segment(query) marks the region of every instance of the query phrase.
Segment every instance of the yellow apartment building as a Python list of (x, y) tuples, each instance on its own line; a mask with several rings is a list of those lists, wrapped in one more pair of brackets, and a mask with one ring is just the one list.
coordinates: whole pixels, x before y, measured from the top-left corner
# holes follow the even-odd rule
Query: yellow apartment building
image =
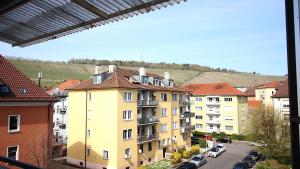
[(283, 82), (279, 81), (274, 81), (266, 83), (260, 85), (255, 88), (255, 99), (258, 100), (262, 101), (263, 104), (269, 106), (273, 106), (273, 101), (272, 97), (276, 92), (276, 91), (280, 85), (282, 85)]
[(246, 118), (248, 111), (248, 105), (247, 96), (243, 93), (227, 83), (209, 83), (207, 84), (192, 84), (185, 86), (192, 90), (192, 95), (190, 99), (193, 104), (191, 106), (191, 111), (195, 112), (195, 116), (192, 120), (192, 124), (196, 126), (195, 127), (197, 131), (210, 133), (215, 132), (224, 132), (227, 134), (242, 134), (245, 130), (245, 126)]
[(83, 83), (70, 89), (68, 107), (69, 112), (68, 119), (68, 130), (67, 161), (73, 164), (89, 168), (110, 169), (132, 169), (158, 161), (169, 157), (169, 154), (182, 147), (190, 148), (191, 133), (195, 128), (191, 123), (191, 119), (195, 114), (190, 112), (190, 104), (188, 90), (176, 85), (174, 81), (170, 78), (170, 74), (166, 72), (163, 77), (153, 73), (146, 72), (145, 68), (141, 68), (137, 71), (125, 69), (110, 65), (108, 71), (102, 71), (100, 66), (95, 68), (95, 74), (90, 80)]

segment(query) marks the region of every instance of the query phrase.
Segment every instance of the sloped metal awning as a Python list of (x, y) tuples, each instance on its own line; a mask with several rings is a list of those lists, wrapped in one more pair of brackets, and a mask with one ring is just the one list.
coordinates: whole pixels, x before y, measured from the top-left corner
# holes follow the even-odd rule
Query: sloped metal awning
[(95, 27), (131, 17), (136, 15), (145, 13), (169, 6), (187, 0), (0, 0), (0, 41), (1, 41), (17, 46), (24, 47), (49, 40), (58, 38), (66, 35)]

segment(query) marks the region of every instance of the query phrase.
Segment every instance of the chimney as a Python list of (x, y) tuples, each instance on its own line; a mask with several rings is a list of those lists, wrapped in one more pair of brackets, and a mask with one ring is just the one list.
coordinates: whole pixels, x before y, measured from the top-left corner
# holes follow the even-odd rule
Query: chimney
[(99, 66), (95, 66), (95, 70), (94, 74), (100, 74), (101, 72), (101, 67)]
[(164, 72), (164, 79), (169, 80), (170, 78), (170, 73), (168, 72)]
[(139, 70), (139, 76), (145, 76), (146, 74), (146, 69), (144, 67), (140, 67)]
[(109, 69), (109, 73), (112, 73), (116, 71), (116, 65), (109, 65), (108, 68)]

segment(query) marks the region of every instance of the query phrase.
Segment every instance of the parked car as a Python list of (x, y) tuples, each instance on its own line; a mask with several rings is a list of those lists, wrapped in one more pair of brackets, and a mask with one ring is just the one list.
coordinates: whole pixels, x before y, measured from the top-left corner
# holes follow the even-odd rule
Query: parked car
[(196, 164), (197, 167), (199, 167), (207, 163), (207, 162), (204, 155), (202, 154), (197, 154), (199, 155), (194, 155), (191, 160), (190, 162)]
[(196, 164), (189, 162), (182, 162), (184, 163), (180, 164), (180, 166), (176, 168), (179, 169), (197, 169), (198, 167), (197, 168)]
[(201, 138), (200, 136), (192, 136), (191, 139), (191, 145), (199, 144), (199, 142)]
[(254, 157), (249, 155), (245, 157), (242, 161), (247, 163), (250, 167), (251, 169), (255, 164), (255, 159), (253, 158)]
[(216, 148), (217, 146), (218, 150), (219, 148), (221, 152), (222, 153), (226, 151), (226, 146), (225, 148), (224, 144), (217, 144)]
[(212, 141), (213, 139), (214, 138), (210, 135), (206, 134), (204, 135), (200, 138), (204, 138), (203, 139)]
[(219, 150), (217, 147), (213, 147), (212, 149), (208, 151), (208, 156), (210, 157), (214, 157), (215, 158), (221, 154), (220, 148)]
[(223, 138), (219, 138), (215, 141), (219, 142), (224, 143), (232, 143), (232, 141), (230, 137), (221, 137)]
[(251, 151), (247, 154), (250, 155), (254, 157), (255, 161), (257, 161), (261, 160), (262, 156), (260, 153), (254, 150)]
[(233, 167), (233, 169), (249, 169), (249, 167), (247, 163), (243, 162), (239, 162), (235, 163), (235, 165)]

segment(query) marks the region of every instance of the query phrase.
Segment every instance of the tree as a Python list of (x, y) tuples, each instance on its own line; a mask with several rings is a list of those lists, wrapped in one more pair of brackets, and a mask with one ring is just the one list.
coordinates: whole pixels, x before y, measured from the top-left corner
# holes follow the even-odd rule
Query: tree
[(249, 139), (258, 143), (265, 145), (258, 148), (267, 158), (277, 160), (281, 164), (290, 164), (291, 159), (290, 152), (290, 127), (288, 121), (284, 120), (282, 116), (276, 111), (275, 111), (273, 107), (263, 106), (263, 105), (253, 110), (249, 114), (247, 128), (247, 134), (249, 135)]

